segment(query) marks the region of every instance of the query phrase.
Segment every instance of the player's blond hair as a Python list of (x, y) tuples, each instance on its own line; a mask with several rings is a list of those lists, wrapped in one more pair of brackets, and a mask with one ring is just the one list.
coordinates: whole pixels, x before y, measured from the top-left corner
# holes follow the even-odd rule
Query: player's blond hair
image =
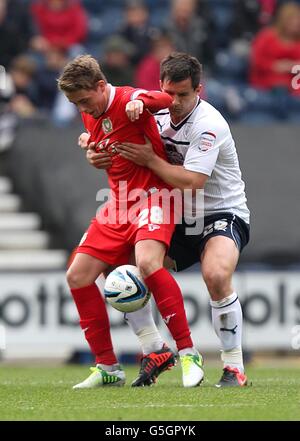
[(73, 92), (84, 89), (85, 90), (90, 90), (95, 89), (99, 80), (103, 80), (107, 82), (105, 77), (103, 73), (97, 60), (90, 55), (82, 55), (78, 56), (67, 64), (58, 80), (57, 79), (59, 89), (64, 92)]

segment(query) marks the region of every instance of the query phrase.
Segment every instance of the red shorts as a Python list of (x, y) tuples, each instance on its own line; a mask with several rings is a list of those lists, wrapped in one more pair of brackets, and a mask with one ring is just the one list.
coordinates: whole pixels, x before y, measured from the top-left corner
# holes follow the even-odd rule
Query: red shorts
[[(111, 204), (107, 203), (92, 220), (90, 225), (83, 237), (76, 251), (78, 253), (88, 254), (102, 261), (111, 265), (120, 265), (128, 263), (130, 257), (137, 241), (150, 239), (162, 242), (168, 247), (170, 243), (175, 226), (172, 201), (170, 209), (158, 200), (153, 203), (153, 199), (148, 198), (136, 211), (136, 216), (126, 210), (126, 218), (124, 211), (123, 218), (119, 211), (112, 210), (113, 216), (109, 221), (108, 215)], [(117, 219), (114, 216), (118, 216), (118, 222), (113, 222)]]

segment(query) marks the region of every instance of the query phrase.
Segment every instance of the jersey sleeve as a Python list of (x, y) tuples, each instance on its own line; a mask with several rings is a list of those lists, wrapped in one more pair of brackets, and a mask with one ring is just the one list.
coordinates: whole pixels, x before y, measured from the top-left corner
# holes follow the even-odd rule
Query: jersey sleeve
[(168, 108), (172, 104), (173, 100), (171, 96), (165, 92), (155, 91), (148, 91), (141, 89), (137, 89), (139, 90), (134, 91), (131, 96), (131, 100), (139, 99), (143, 101), (146, 109), (153, 113), (154, 113), (162, 109)]
[(81, 116), (86, 132), (90, 133), (91, 128), (89, 122), (88, 117), (87, 119), (87, 115), (82, 112), (81, 111)]
[(208, 121), (207, 126), (207, 130), (198, 130), (192, 135), (190, 144), (183, 165), (186, 170), (206, 174), (204, 175), (210, 176), (214, 170), (221, 146), (227, 139), (230, 133), (227, 134), (226, 128), (211, 124)]
[(85, 130), (90, 136), (93, 131), (93, 129), (95, 124), (95, 120), (93, 120), (91, 116), (83, 112), (81, 112), (81, 116)]

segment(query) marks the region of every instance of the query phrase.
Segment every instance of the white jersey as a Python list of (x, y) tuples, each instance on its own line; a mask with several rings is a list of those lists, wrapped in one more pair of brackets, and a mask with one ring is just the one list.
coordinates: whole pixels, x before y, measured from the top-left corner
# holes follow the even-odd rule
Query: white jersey
[(183, 165), (185, 169), (195, 172), (203, 173), (209, 177), (206, 182), (204, 190), (204, 216), (211, 215), (220, 212), (230, 212), (242, 218), (245, 222), (249, 224), (249, 211), (246, 204), (245, 185), (242, 179), (235, 144), (229, 126), (221, 114), (211, 105), (205, 101), (198, 99), (196, 106), (186, 118), (176, 125), (172, 123), (168, 109), (159, 111), (155, 116), (161, 138), (164, 143), (169, 162), (178, 165)]

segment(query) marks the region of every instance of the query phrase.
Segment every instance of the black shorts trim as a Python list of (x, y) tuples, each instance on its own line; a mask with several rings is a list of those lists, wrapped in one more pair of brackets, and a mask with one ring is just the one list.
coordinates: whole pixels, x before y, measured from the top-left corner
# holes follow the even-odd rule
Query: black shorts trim
[(191, 266), (200, 261), (200, 257), (207, 241), (212, 237), (221, 235), (229, 238), (233, 240), (240, 253), (249, 241), (250, 231), (250, 226), (239, 217), (232, 213), (228, 212), (221, 212), (216, 214), (207, 216), (204, 219), (204, 228), (200, 235), (186, 235), (186, 227), (191, 228), (191, 226), (184, 223), (177, 225), (174, 233), (172, 239), (168, 253), (168, 256), (174, 260), (176, 267), (176, 271), (181, 271)]

